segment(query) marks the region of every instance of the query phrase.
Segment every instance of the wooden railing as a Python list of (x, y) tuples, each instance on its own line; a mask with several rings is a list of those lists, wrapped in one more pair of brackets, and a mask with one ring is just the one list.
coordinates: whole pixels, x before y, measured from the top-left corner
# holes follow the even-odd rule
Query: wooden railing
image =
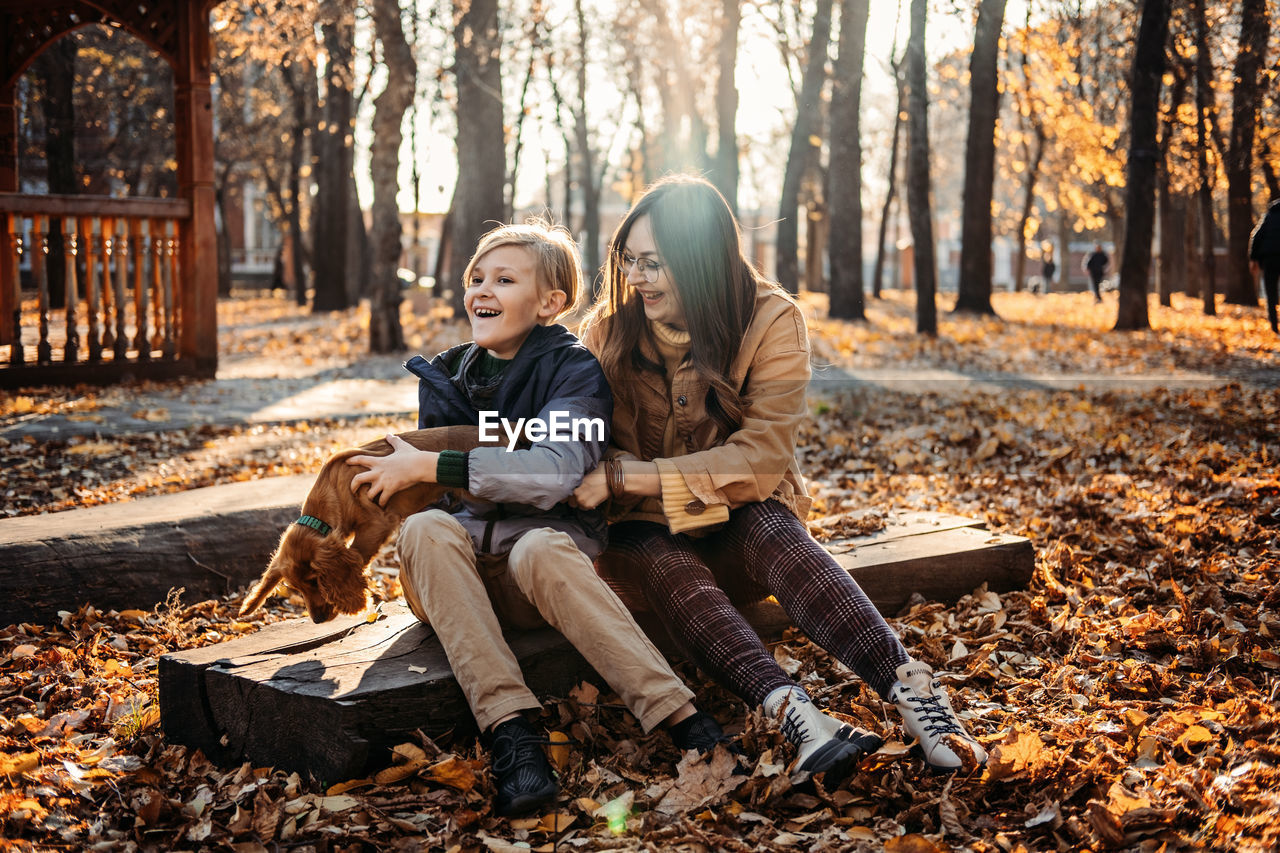
[(53, 382), (108, 382), (131, 376), (181, 376), (182, 313), (184, 223), (191, 215), (187, 200), (0, 194), (0, 387)]

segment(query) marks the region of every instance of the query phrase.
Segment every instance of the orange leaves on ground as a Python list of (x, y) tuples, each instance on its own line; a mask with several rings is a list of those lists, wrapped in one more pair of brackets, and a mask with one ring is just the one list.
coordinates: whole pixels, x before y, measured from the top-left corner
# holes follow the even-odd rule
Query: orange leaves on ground
[(747, 781), (747, 776), (737, 773), (738, 763), (734, 755), (722, 746), (717, 746), (708, 756), (692, 751), (687, 753), (676, 768), (678, 775), (675, 781), (661, 798), (656, 807), (657, 811), (668, 814), (676, 814), (694, 811), (716, 804), (724, 797)]
[(1005, 780), (1034, 778), (1039, 771), (1055, 766), (1057, 757), (1054, 750), (1048, 749), (1038, 733), (1026, 731), (1011, 731), (1005, 738), (990, 749), (987, 770), (988, 778), (995, 780)]
[[(560, 772), (561, 798), (543, 812), (515, 822), (494, 816), (488, 752), (472, 735), (457, 732), (437, 746), (424, 738), (374, 762), (368, 776), (323, 788), (273, 768), (217, 768), (197, 752), (165, 744), (156, 725), (155, 662), (167, 650), (212, 642), (300, 612), (284, 603), (242, 623), (224, 600), (113, 614), (84, 608), (51, 625), (10, 626), (0, 632), (0, 813), (3, 836), (49, 847), (123, 849), (139, 833), (161, 849), (309, 847), (384, 849), (780, 849), (993, 850), (1088, 849), (1270, 851), (1280, 847), (1280, 719), (1275, 703), (1280, 657), (1280, 484), (1274, 439), (1280, 404), (1276, 390), (1245, 383), (1181, 391), (901, 390), (873, 388), (816, 397), (797, 452), (818, 506), (809, 527), (824, 540), (875, 532), (895, 513), (923, 508), (985, 519), (994, 530), (1031, 536), (1038, 555), (1036, 577), (1026, 591), (975, 590), (951, 606), (919, 600), (891, 620), (912, 655), (956, 676), (947, 682), (959, 714), (991, 753), (987, 771), (945, 779), (922, 773), (893, 714), (846, 667), (795, 631), (772, 648), (776, 658), (828, 708), (884, 736), (888, 743), (835, 790), (800, 790), (787, 771), (795, 752), (773, 726), (691, 668), (681, 670), (704, 708), (741, 739), (746, 773), (735, 777), (720, 752), (705, 764), (678, 754), (663, 731), (645, 733), (614, 696), (587, 685), (548, 700), (539, 726), (552, 734), (548, 754)], [(1108, 310), (1071, 295), (995, 295), (1004, 323), (943, 314), (939, 340), (915, 337), (907, 297), (893, 292), (869, 304), (870, 326), (814, 320), (812, 340), (819, 355), (846, 367), (912, 366), (954, 371), (1258, 373), (1280, 367), (1280, 350), (1257, 310), (1226, 308), (1219, 318), (1202, 318), (1185, 299), (1151, 314), (1158, 333), (1110, 333)], [(0, 460), (13, 496), (0, 510), (26, 513), (98, 503), (241, 477), (315, 471), (331, 450), (395, 426), (387, 419), (351, 423), (199, 430), (32, 444), (0, 441)], [(251, 373), (246, 357), (270, 345), (270, 359), (296, 366), (300, 352), (317, 365), (351, 364), (317, 331), (326, 324), (351, 345), (361, 333), (356, 312), (302, 320), (295, 336), (252, 313), (273, 301), (233, 304), (240, 331), (224, 323), (229, 367)], [(122, 391), (0, 398), (0, 420), (54, 412), (87, 419), (105, 405), (130, 406)], [(395, 556), (389, 549), (372, 568), (378, 590), (394, 590)], [(60, 495), (55, 481), (73, 470), (79, 481)], [(295, 308), (277, 304), (278, 319), (298, 320)], [(441, 323), (435, 341), (455, 333)]]

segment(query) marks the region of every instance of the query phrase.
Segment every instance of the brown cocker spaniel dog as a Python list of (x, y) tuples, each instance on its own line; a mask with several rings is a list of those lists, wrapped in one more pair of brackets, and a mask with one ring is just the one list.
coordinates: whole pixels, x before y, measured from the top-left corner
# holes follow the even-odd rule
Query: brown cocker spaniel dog
[[(247, 596), (239, 611), (242, 616), (257, 609), (282, 580), (302, 595), (313, 622), (322, 623), (341, 613), (358, 613), (367, 606), (367, 566), (404, 517), (424, 509), (453, 489), (435, 484), (418, 484), (394, 494), (384, 507), (369, 498), (367, 486), (354, 495), (351, 488), (352, 477), (366, 469), (346, 464), (347, 459), (356, 455), (387, 455), (392, 449), (385, 438), (337, 453), (327, 460), (303, 504), (301, 518), (288, 526), (262, 577)], [(449, 426), (403, 433), (398, 436), (420, 450), (451, 450), (466, 451), (481, 445), (478, 429), (473, 426)]]

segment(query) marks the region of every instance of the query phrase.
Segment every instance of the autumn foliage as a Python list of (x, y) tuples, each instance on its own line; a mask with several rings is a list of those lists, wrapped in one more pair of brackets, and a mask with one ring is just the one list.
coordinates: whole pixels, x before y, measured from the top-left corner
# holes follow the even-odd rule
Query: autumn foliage
[[(73, 601), (59, 622), (0, 629), (0, 811), (5, 849), (186, 850), (844, 849), (889, 850), (1274, 850), (1280, 842), (1280, 477), (1277, 473), (1280, 347), (1255, 308), (1205, 318), (1190, 306), (1151, 307), (1154, 331), (1116, 334), (1088, 294), (995, 294), (1000, 321), (944, 316), (936, 341), (911, 335), (911, 300), (896, 292), (869, 304), (867, 325), (825, 320), (821, 303), (807, 298), (817, 358), (848, 369), (909, 368), (934, 371), (932, 384), (816, 388), (800, 454), (817, 502), (810, 526), (819, 537), (856, 531), (891, 513), (928, 508), (985, 519), (993, 530), (1030, 536), (1038, 552), (1036, 576), (1028, 589), (1001, 595), (979, 588), (954, 606), (918, 600), (891, 619), (914, 654), (948, 674), (961, 713), (992, 754), (985, 771), (948, 777), (926, 775), (877, 698), (843, 666), (796, 633), (774, 647), (777, 659), (830, 708), (884, 734), (888, 744), (837, 790), (802, 786), (787, 773), (792, 752), (774, 726), (685, 666), (699, 703), (741, 738), (745, 759), (718, 752), (708, 761), (677, 755), (664, 734), (644, 735), (616, 700), (588, 684), (547, 701), (542, 723), (556, 742), (547, 749), (563, 780), (557, 807), (521, 821), (495, 818), (485, 749), (468, 735), (402, 744), (362, 778), (325, 787), (269, 768), (213, 766), (200, 754), (165, 742), (157, 725), (156, 660), (166, 651), (215, 643), (302, 612), (289, 600), (249, 622), (236, 621), (237, 596), (110, 613)], [(391, 427), (387, 420), (166, 432), (167, 413), (153, 410), (154, 434), (1, 445), (6, 510), (27, 514), (249, 477), (317, 470), (328, 450)], [(315, 318), (274, 299), (223, 304), (224, 368), (249, 373), (255, 349), (294, 379), (316, 368), (329, 377), (388, 371), (390, 362), (359, 355), (363, 321), (358, 311)], [(118, 392), (24, 393), (0, 397), (0, 423), (53, 409), (90, 418)], [(957, 377), (996, 373), (1121, 377), (1124, 382), (1078, 389), (967, 384)], [(407, 331), (426, 352), (457, 339), (457, 326), (405, 317)], [(375, 565), (378, 594), (397, 595), (395, 555), (388, 549)], [(1151, 376), (1218, 378), (1183, 386), (1142, 381)]]

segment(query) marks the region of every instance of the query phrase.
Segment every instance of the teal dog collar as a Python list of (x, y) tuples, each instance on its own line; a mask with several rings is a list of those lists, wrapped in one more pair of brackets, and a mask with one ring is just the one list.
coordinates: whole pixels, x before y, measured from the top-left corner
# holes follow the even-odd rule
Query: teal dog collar
[(314, 529), (322, 535), (328, 535), (332, 529), (328, 524), (314, 517), (307, 515), (303, 515), (294, 523)]

